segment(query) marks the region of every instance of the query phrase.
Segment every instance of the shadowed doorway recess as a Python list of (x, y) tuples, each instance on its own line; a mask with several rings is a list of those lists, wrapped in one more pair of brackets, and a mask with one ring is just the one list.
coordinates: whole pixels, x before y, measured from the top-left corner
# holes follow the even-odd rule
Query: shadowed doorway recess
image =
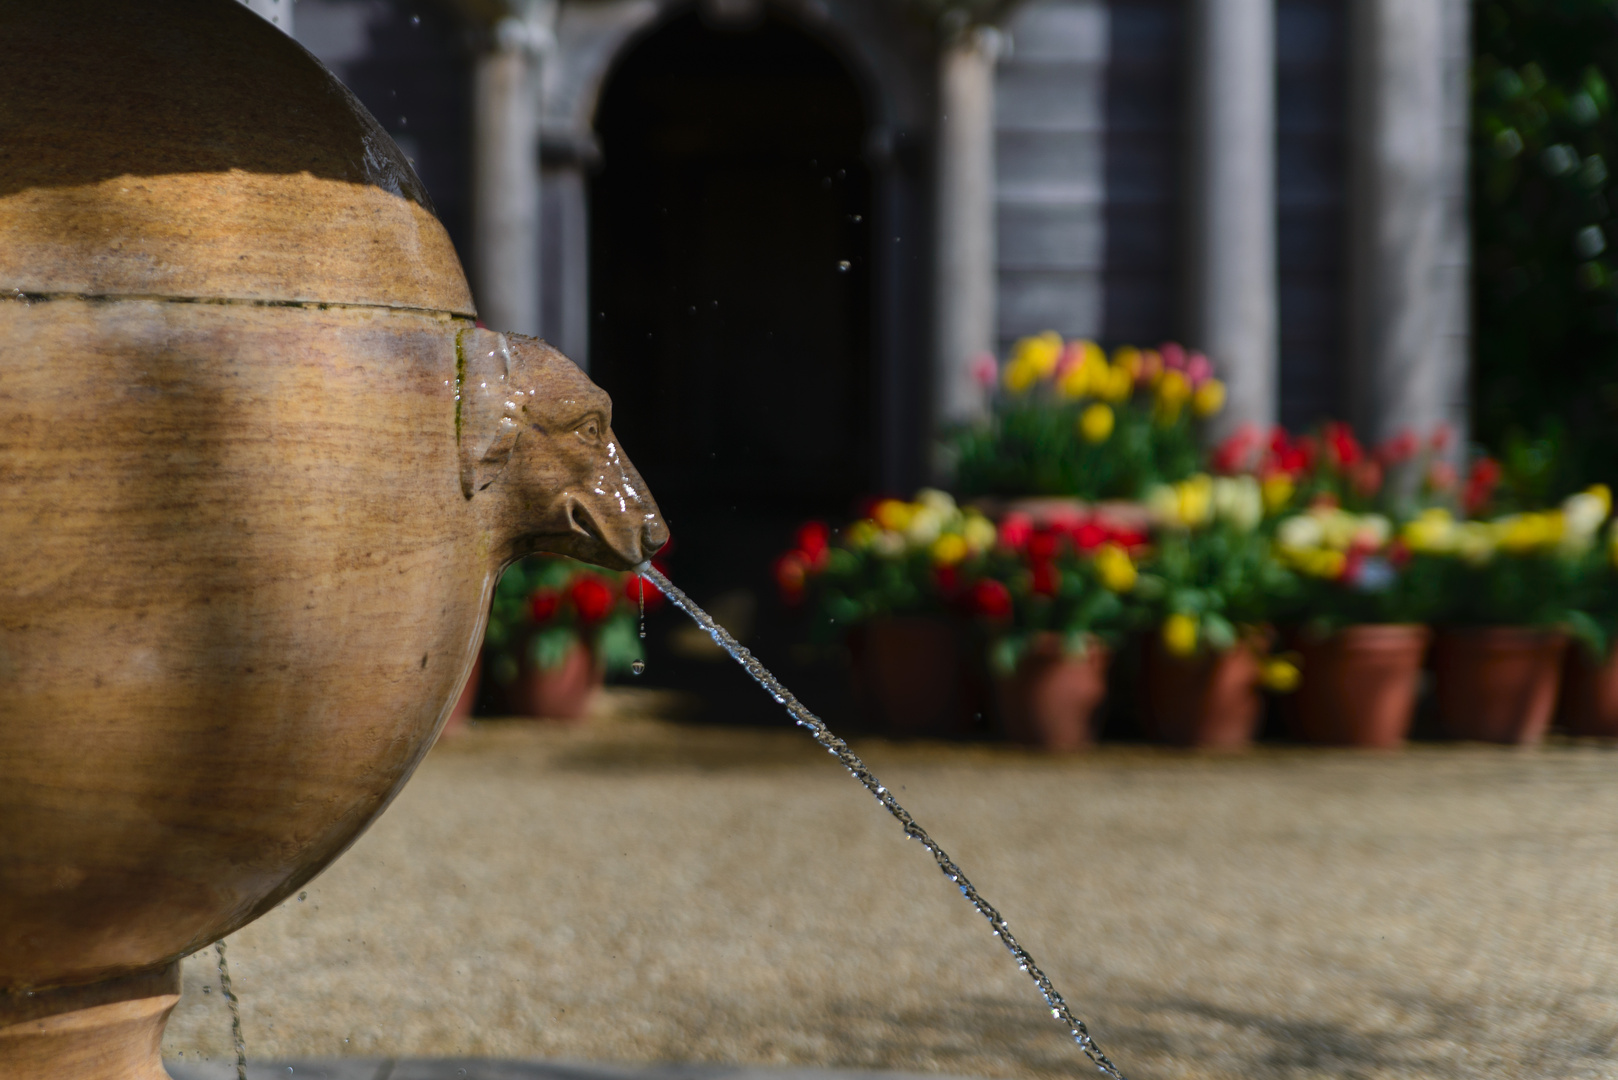
[[(740, 26), (714, 24), (692, 11), (662, 24), (627, 52), (607, 80), (596, 119), (603, 163), (591, 188), (591, 375), (614, 398), (615, 422), (673, 525), (675, 578), (700, 597), (741, 590), (768, 605), (767, 565), (796, 523), (811, 515), (842, 516), (876, 483), (870, 261), (871, 179), (862, 152), (868, 123), (860, 89), (840, 59), (806, 32), (772, 13)], [(654, 657), (649, 682), (671, 672)]]

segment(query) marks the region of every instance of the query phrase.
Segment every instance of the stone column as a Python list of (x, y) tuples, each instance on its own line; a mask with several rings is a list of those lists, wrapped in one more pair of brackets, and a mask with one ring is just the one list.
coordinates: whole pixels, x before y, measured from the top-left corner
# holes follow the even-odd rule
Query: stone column
[(1422, 435), (1439, 422), (1463, 418), (1468, 345), (1467, 244), (1465, 207), (1466, 47), (1468, 28), (1465, 5), (1454, 0), (1360, 0), (1351, 6), (1350, 242), (1347, 389), (1349, 416), (1365, 439), (1373, 443), (1410, 429)]
[(276, 26), (289, 36), (293, 36), (293, 0), (238, 0), (245, 6)]
[(545, 132), (541, 135), (542, 190), (542, 335), (588, 372), (589, 336), (589, 264), (588, 171), (599, 163), (600, 152), (592, 133), (587, 130), (581, 133)]
[(540, 258), (540, 164), (539, 160), (540, 60), (553, 39), (550, 28), (555, 2), (521, 4), (494, 26), (493, 49), (478, 57), (474, 72), (473, 193), (473, 286), (480, 317), (492, 329), (534, 335), (541, 333)]
[(969, 367), (974, 356), (994, 349), (996, 325), (995, 153), (994, 134), (994, 72), (1001, 36), (989, 27), (968, 30), (945, 46), (939, 59), (939, 101), (935, 239), (933, 413), (935, 426), (973, 418), (982, 411), (982, 395), (972, 381)]
[(1189, 7), (1184, 332), (1186, 345), (1205, 351), (1228, 386), (1228, 402), (1215, 427), (1215, 438), (1248, 421), (1269, 427), (1278, 416), (1278, 316), (1276, 265), (1274, 0), (1191, 0)]

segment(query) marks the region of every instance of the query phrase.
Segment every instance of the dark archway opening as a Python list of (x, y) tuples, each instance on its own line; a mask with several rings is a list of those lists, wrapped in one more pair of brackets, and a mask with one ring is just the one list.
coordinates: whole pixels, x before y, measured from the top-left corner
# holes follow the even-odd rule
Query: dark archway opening
[[(614, 424), (672, 524), (676, 576), (701, 599), (728, 595), (756, 605), (752, 629), (768, 636), (772, 624), (768, 561), (790, 539), (792, 526), (810, 516), (841, 516), (876, 483), (870, 248), (872, 181), (863, 153), (868, 120), (860, 89), (841, 60), (808, 33), (773, 13), (745, 27), (715, 26), (691, 11), (668, 21), (628, 51), (606, 84), (597, 117), (603, 164), (591, 189), (591, 375), (614, 398)], [(690, 664), (658, 664), (654, 645), (651, 681), (680, 680)]]

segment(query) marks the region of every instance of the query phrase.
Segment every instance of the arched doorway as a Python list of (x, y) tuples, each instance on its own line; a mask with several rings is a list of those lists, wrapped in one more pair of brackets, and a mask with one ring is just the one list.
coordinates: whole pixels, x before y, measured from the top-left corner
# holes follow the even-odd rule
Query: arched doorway
[(859, 89), (839, 58), (805, 32), (772, 13), (739, 28), (711, 24), (692, 10), (662, 24), (624, 54), (605, 86), (596, 117), (603, 162), (591, 189), (591, 374), (614, 398), (618, 430), (635, 432), (632, 454), (683, 540), (753, 519), (839, 513), (874, 483), (870, 244), (871, 182), (862, 153), (867, 123)]

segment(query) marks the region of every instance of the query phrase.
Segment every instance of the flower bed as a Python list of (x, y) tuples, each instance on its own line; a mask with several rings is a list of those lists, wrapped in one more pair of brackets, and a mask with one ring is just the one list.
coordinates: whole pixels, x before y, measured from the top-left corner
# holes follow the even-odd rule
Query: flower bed
[[(1153, 351), (1121, 347), (1109, 357), (1093, 344), (1046, 335), (1020, 342), (1005, 365), (981, 365), (991, 416), (951, 437), (963, 507), (941, 490), (874, 502), (866, 516), (840, 529), (811, 523), (775, 568), (784, 597), (805, 608), (820, 639), (836, 640), (886, 618), (955, 620), (999, 684), (998, 707), (1007, 732), (1023, 740), (1075, 749), (1089, 738), (1088, 728), (1053, 738), (1029, 718), (1030, 701), (1062, 699), (1068, 711), (1089, 712), (1105, 688), (1107, 658), (1134, 641), (1144, 650), (1147, 684), (1139, 699), (1147, 729), (1166, 741), (1225, 746), (1245, 743), (1258, 723), (1258, 687), (1301, 691), (1286, 710), (1293, 735), (1306, 741), (1394, 747), (1409, 731), (1429, 642), (1437, 659), (1438, 715), (1456, 737), (1532, 740), (1548, 718), (1565, 640), (1576, 641), (1585, 676), (1579, 725), (1618, 734), (1618, 533), (1596, 542), (1612, 511), (1609, 493), (1599, 485), (1550, 509), (1496, 510), (1500, 467), (1481, 455), (1458, 472), (1446, 428), (1366, 448), (1346, 425), (1332, 423), (1303, 436), (1245, 428), (1204, 454), (1197, 425), (1222, 406), (1224, 391), (1207, 360), (1170, 344)], [(1509, 719), (1461, 720), (1488, 711), (1455, 687), (1493, 686), (1487, 696)], [(1487, 678), (1468, 666), (1474, 653), (1492, 671)]]

